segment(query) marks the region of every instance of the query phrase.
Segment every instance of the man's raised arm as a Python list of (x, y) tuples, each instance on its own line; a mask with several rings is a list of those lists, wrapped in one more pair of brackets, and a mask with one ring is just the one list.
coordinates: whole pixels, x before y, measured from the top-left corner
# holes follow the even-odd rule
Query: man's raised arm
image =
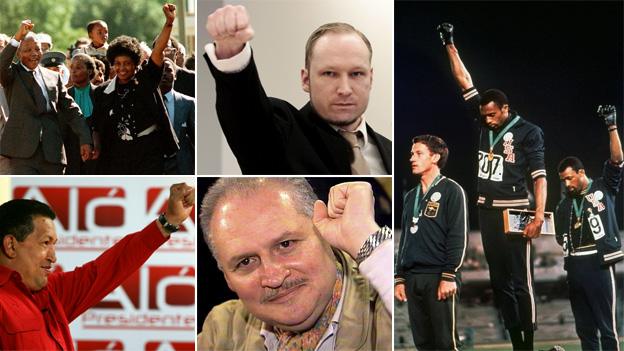
[(442, 43), (445, 47), (450, 62), (452, 74), (463, 92), (474, 86), (470, 75), (460, 57), (457, 49), (454, 44), (453, 33), (453, 26), (449, 23), (442, 23), (437, 27), (437, 31), (439, 32)]
[(327, 205), (319, 200), (315, 203), (314, 208), (313, 222), (320, 234), (331, 246), (346, 252), (360, 265), (360, 271), (370, 282), (381, 298), (388, 312), (392, 312), (393, 304), (393, 273), (391, 269), (393, 262), (392, 232), (388, 227), (380, 228), (374, 220), (374, 195), (370, 184), (366, 182), (350, 182), (336, 185), (331, 188)]
[(598, 116), (603, 119), (606, 125), (609, 134), (610, 146), (610, 161), (614, 164), (621, 164), (624, 160), (624, 155), (622, 149), (621, 142), (619, 136), (618, 129), (616, 123), (616, 111), (615, 106), (609, 105), (599, 105), (597, 112)]

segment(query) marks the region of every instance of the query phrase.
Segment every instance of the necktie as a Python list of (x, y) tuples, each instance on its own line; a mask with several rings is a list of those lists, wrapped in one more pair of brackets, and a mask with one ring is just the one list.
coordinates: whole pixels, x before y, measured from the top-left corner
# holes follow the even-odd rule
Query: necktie
[(41, 87), (35, 79), (34, 76), (34, 71), (28, 71), (28, 75), (36, 105), (39, 113), (43, 113), (47, 111), (47, 103), (42, 91)]
[(353, 151), (354, 156), (354, 160), (351, 164), (351, 168), (352, 174), (357, 175), (370, 174), (370, 170), (361, 150), (360, 140), (363, 145), (363, 136), (361, 131), (352, 132), (341, 130), (340, 133), (348, 142), (351, 146)]

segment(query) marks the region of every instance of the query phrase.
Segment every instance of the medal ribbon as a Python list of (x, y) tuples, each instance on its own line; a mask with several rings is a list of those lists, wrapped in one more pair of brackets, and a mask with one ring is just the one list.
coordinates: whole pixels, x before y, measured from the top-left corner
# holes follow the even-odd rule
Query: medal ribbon
[(582, 215), (583, 205), (585, 198), (584, 194), (585, 195), (589, 190), (592, 184), (593, 180), (589, 178), (589, 182), (587, 187), (585, 191), (581, 193), (582, 197), (582, 199), (579, 206), (578, 204), (577, 206), (577, 202), (575, 198), (573, 198), (573, 203), (575, 214), (578, 221), (580, 219)]
[(489, 129), (489, 136), (490, 154), (492, 154), (494, 146), (497, 144), (504, 135), (520, 118), (520, 116), (516, 116), (511, 122), (507, 124), (501, 132), (497, 134), (496, 138), (493, 137), (493, 131)]
[[(419, 182), (417, 187), (416, 188), (416, 194), (414, 202), (413, 217), (413, 218), (417, 218), (419, 214), (421, 200), (420, 202), (421, 183)], [(423, 200), (424, 200), (429, 192), (437, 183), (442, 176), (442, 174), (439, 174), (434, 180), (431, 184), (429, 188), (423, 195)]]

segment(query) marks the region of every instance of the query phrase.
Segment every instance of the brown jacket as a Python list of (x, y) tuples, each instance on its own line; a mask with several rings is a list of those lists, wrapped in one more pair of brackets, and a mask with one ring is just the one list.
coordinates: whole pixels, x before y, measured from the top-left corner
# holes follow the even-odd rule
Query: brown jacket
[[(346, 268), (345, 281), (346, 286), (343, 306), (339, 320), (335, 349), (336, 351), (371, 350), (392, 350), (392, 316), (386, 309), (380, 297), (365, 277), (360, 275), (356, 264), (346, 253), (335, 251), (336, 256)], [(249, 313), (240, 300), (231, 300), (213, 308), (204, 321), (202, 331), (198, 336), (198, 350), (247, 350), (252, 351), (265, 350), (264, 339), (260, 334), (263, 322)]]

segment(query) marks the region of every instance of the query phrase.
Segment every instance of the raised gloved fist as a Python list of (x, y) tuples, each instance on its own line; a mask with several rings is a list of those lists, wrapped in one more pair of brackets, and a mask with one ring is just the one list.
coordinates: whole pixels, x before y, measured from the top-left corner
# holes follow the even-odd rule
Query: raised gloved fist
[(615, 106), (611, 105), (600, 105), (599, 107), (598, 105), (597, 113), (600, 118), (604, 119), (605, 123), (608, 127), (615, 126), (616, 124), (616, 110)]
[(453, 38), (453, 25), (449, 23), (443, 23), (437, 26), (437, 30), (439, 33), (441, 41), (444, 46), (454, 43)]

